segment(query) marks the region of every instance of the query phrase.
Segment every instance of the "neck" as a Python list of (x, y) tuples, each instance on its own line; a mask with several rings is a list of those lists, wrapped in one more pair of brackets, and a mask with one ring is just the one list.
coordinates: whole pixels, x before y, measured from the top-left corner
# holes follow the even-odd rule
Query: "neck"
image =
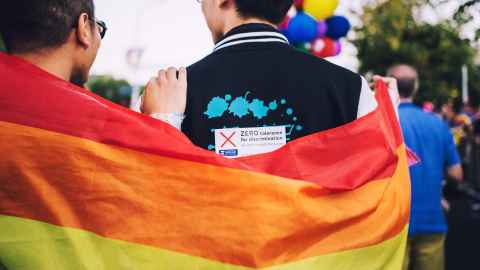
[(46, 52), (45, 51), (32, 53), (28, 53), (12, 54), (15, 56), (33, 64), (34, 65), (66, 81), (70, 81), (72, 74), (73, 65), (71, 60), (64, 55), (61, 51), (61, 49), (57, 50), (53, 50)]
[(413, 103), (413, 98), (402, 98), (400, 99), (401, 103)]
[(239, 18), (236, 16), (231, 16), (225, 23), (223, 31), (223, 35), (224, 35), (233, 29), (239, 26), (246, 24), (257, 23), (266, 24), (275, 27), (275, 25), (265, 20), (252, 18), (250, 19), (245, 19)]

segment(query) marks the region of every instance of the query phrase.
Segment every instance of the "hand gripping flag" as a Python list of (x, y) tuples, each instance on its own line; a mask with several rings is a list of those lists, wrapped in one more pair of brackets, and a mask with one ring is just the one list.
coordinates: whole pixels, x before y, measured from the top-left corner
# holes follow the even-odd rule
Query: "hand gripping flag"
[(249, 269), (296, 270), (310, 269), (393, 270), (401, 269), (405, 250), (410, 202), (409, 174), (405, 148), (396, 116), (385, 85), (379, 83), (377, 92), (378, 108), (367, 116), (345, 126), (299, 139), (272, 153), (235, 160), (226, 159), (196, 147), (181, 133), (164, 123), (122, 108), (55, 77), (19, 59), (0, 53), (0, 263), (10, 270), (30, 269), (41, 270), (78, 269), (94, 270), (109, 269), (166, 269), (245, 270)]

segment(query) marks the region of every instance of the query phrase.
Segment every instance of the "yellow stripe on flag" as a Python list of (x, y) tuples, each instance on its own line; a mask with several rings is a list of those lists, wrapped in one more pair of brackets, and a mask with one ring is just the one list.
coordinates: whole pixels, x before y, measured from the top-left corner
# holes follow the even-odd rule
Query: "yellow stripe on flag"
[[(143, 245), (105, 238), (92, 233), (81, 230), (55, 226), (31, 220), (6, 216), (0, 216), (0, 230), (2, 234), (0, 241), (0, 252), (3, 264), (9, 269), (29, 269), (42, 270), (65, 269), (74, 270), (78, 269), (87, 270), (116, 270), (127, 269), (156, 270), (160, 269), (177, 270), (191, 269), (214, 270), (226, 269), (233, 270), (240, 270), (255, 269), (226, 264), (170, 251), (158, 249)], [(344, 269), (367, 270), (400, 270), (403, 261), (407, 232), (407, 227), (397, 236), (374, 246), (320, 256), (292, 263), (265, 268), (267, 270), (317, 270)]]

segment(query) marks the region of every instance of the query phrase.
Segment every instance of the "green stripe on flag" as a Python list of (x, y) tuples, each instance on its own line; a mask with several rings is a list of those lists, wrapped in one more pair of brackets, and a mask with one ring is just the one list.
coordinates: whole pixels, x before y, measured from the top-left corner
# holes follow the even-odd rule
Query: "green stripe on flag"
[[(154, 270), (162, 269), (177, 270), (191, 269), (214, 270), (255, 270), (253, 268), (231, 265), (162, 249), (106, 238), (86, 231), (70, 228), (56, 226), (37, 221), (8, 216), (0, 215), (0, 261), (10, 270), (30, 269), (41, 270), (61, 270), (65, 269), (80, 270), (116, 270), (131, 269)], [(408, 226), (403, 231), (395, 237), (382, 243), (364, 248), (329, 254), (286, 264), (263, 268), (262, 270), (305, 270), (316, 269), (321, 270), (344, 269), (367, 270), (394, 270), (401, 269), (405, 253)]]

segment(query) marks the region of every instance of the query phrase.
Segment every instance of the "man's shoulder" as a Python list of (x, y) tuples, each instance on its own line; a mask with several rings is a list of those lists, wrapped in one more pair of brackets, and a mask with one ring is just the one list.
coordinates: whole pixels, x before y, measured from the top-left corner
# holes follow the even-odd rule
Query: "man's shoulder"
[(324, 74), (334, 75), (345, 76), (353, 78), (360, 78), (360, 75), (348, 69), (333, 63), (327, 60), (308, 53), (303, 52), (292, 48), (291, 52), (290, 57), (294, 59), (293, 64), (299, 67), (313, 68), (313, 71), (320, 72)]
[(444, 128), (448, 125), (437, 115), (433, 113), (423, 111), (420, 107), (413, 105), (409, 105), (407, 106), (401, 106), (399, 111), (401, 118), (405, 121), (417, 122), (430, 125), (430, 127)]
[(187, 67), (188, 72), (196, 72), (201, 71), (204, 67), (208, 66), (211, 61), (215, 58), (213, 54), (209, 54), (196, 62), (192, 64)]

